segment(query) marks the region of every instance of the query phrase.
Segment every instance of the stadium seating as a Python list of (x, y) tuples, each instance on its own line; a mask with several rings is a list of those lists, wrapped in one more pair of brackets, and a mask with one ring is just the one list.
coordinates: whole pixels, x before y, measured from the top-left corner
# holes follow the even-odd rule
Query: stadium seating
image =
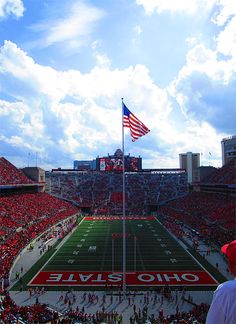
[[(77, 213), (78, 209), (69, 203), (55, 197), (56, 196), (75, 202), (81, 207), (90, 208), (91, 213), (99, 215), (122, 214), (122, 175), (113, 173), (91, 172), (85, 172), (78, 175), (70, 174), (50, 174), (51, 192), (54, 196), (42, 193), (21, 193), (4, 195), (0, 196), (0, 247), (1, 251), (0, 260), (0, 280), (8, 278), (10, 268), (15, 258), (28, 243), (53, 225)], [(234, 199), (222, 194), (195, 192), (187, 194), (186, 174), (156, 173), (131, 173), (126, 175), (126, 213), (133, 215), (145, 215), (149, 213), (149, 207), (159, 205), (159, 213), (163, 216), (163, 220), (166, 227), (180, 239), (183, 235), (183, 224), (194, 230), (203, 239), (209, 244), (213, 244), (219, 247), (226, 242), (235, 239), (235, 204)], [(38, 322), (42, 323), (52, 321), (59, 323), (66, 323), (70, 320), (81, 321), (89, 319), (89, 315), (78, 310), (69, 310), (65, 315), (64, 319), (58, 320), (59, 315), (44, 305), (37, 305), (22, 307), (17, 306), (11, 299), (6, 291), (3, 292), (4, 297), (0, 303), (0, 322), (14, 322), (18, 318), (26, 322)], [(160, 312), (159, 316), (150, 320), (163, 323), (171, 323), (176, 321), (180, 323), (204, 322), (209, 305), (204, 304), (193, 307), (192, 311), (178, 313), (166, 316)], [(0, 186), (35, 184), (4, 158), (0, 158)], [(235, 165), (231, 162), (207, 178), (204, 183), (236, 184)], [(58, 233), (59, 237), (63, 237), (72, 224), (68, 220), (68, 227), (64, 228)], [(99, 316), (106, 320), (114, 314), (104, 314), (100, 313)], [(90, 318), (96, 323), (95, 315)]]
[[(160, 207), (159, 212), (169, 221), (165, 224), (170, 228), (169, 223), (180, 222), (187, 225), (201, 234), (201, 237), (220, 247), (223, 243), (234, 239), (234, 230), (236, 222), (235, 205), (235, 199), (223, 194), (199, 192), (193, 192), (187, 196), (168, 203)], [(234, 224), (233, 228), (230, 224)]]
[(50, 309), (45, 305), (37, 304), (31, 306), (27, 306), (21, 307), (16, 305), (14, 301), (12, 300), (7, 292), (5, 292), (4, 297), (0, 302), (0, 323), (55, 323), (59, 320), (59, 315), (57, 312)]
[[(122, 214), (122, 174), (101, 172), (85, 172), (77, 174), (66, 174), (50, 173), (51, 193), (56, 196), (71, 200), (77, 203), (81, 208), (88, 207), (91, 213), (98, 215)], [(126, 175), (126, 213), (132, 215), (145, 215), (149, 213), (150, 206), (155, 206), (158, 204), (187, 195), (186, 173), (179, 173), (131, 173)]]
[(0, 229), (3, 235), (0, 238), (0, 245), (1, 251), (0, 262), (0, 280), (7, 276), (9, 270), (14, 259), (18, 254), (22, 248), (26, 246), (27, 244), (41, 233), (54, 224), (78, 212), (78, 209), (69, 203), (44, 193), (34, 193), (30, 194), (17, 194), (4, 197), (0, 197)]
[(221, 184), (236, 184), (236, 163), (234, 159), (232, 159), (225, 165), (223, 167), (216, 170), (203, 180), (204, 183)]
[[(44, 193), (23, 193), (19, 194), (10, 194), (0, 196), (0, 248), (1, 252), (0, 259), (0, 282), (7, 282), (10, 268), (15, 258), (19, 253), (28, 243), (53, 225), (66, 218), (77, 213), (79, 209), (69, 203)], [(6, 290), (1, 291), (2, 298), (0, 302), (0, 323), (17, 323), (18, 319), (26, 323), (34, 323), (38, 322), (42, 323), (46, 323), (50, 321), (58, 321), (58, 313), (50, 309), (45, 305), (36, 304), (32, 306), (27, 306), (21, 307), (16, 305), (10, 297)], [(30, 184), (34, 183), (26, 177), (6, 160), (0, 157), (0, 177), (1, 185), (22, 184)], [(66, 221), (67, 226), (63, 226), (58, 234), (62, 238), (72, 226), (71, 221)]]
[(34, 182), (24, 175), (23, 171), (22, 171), (18, 169), (3, 157), (0, 157), (0, 185), (8, 185), (15, 184), (13, 185), (26, 184), (33, 184)]

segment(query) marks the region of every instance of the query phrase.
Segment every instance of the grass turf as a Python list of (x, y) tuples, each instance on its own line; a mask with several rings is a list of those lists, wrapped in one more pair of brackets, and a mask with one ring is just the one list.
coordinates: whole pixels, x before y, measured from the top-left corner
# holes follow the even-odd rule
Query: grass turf
[[(66, 241), (62, 245), (58, 244), (45, 254), (30, 270), (23, 278), (23, 290), (27, 289), (27, 285), (35, 274), (40, 270), (45, 271), (118, 271), (122, 272), (123, 250), (123, 240), (122, 238), (123, 224), (121, 220), (88, 220), (84, 219)], [(137, 271), (178, 271), (202, 270), (201, 266), (169, 233), (157, 220), (144, 220), (136, 219), (134, 220), (126, 220), (126, 268), (128, 272)], [(47, 290), (62, 290), (62, 287), (47, 287)], [(89, 252), (89, 248), (96, 245), (96, 252)], [(212, 268), (205, 262), (204, 267), (211, 272)], [(114, 262), (112, 267), (112, 245), (114, 249)], [(19, 282), (11, 290), (19, 290)], [(192, 287), (197, 290), (203, 290), (203, 287)], [(206, 286), (206, 289), (211, 290), (215, 288)], [(113, 239), (114, 234), (121, 237)], [(75, 288), (80, 290), (80, 287)], [(202, 263), (200, 259), (198, 261)]]

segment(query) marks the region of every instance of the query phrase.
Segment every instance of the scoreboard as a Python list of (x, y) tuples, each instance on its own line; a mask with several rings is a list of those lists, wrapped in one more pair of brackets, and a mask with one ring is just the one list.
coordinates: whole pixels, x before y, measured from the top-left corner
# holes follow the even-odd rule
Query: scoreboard
[[(97, 158), (96, 165), (97, 172), (98, 171), (102, 171), (111, 172), (109, 171), (118, 172), (122, 172), (123, 170), (123, 160), (122, 156), (108, 156), (110, 157), (105, 157)], [(137, 157), (125, 156), (125, 171), (130, 172), (132, 172), (141, 171), (142, 167), (142, 159), (139, 157)]]

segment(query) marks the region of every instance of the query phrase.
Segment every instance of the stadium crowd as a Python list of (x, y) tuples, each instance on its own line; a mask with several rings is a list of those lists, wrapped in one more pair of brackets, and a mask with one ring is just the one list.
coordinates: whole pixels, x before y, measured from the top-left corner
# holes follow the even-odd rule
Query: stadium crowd
[(210, 245), (215, 245), (219, 248), (222, 244), (228, 240), (233, 240), (235, 234), (234, 231), (234, 226), (230, 226), (230, 224), (236, 224), (235, 205), (235, 199), (223, 194), (199, 192), (193, 192), (185, 197), (167, 203), (159, 208), (160, 215), (165, 216), (166, 226), (176, 226), (175, 231), (179, 228), (180, 232), (177, 236), (181, 235), (181, 226), (177, 226), (176, 223), (189, 225), (188, 226), (199, 233), (201, 239), (205, 241)]
[(14, 259), (25, 246), (48, 228), (60, 221), (78, 212), (77, 208), (67, 202), (61, 200), (44, 193), (34, 193), (28, 194), (16, 194), (5, 197), (0, 197), (0, 220), (2, 236), (0, 238), (0, 247), (2, 252), (0, 258), (1, 261), (0, 266), (0, 280), (7, 277), (11, 266)]
[(0, 185), (8, 185), (15, 184), (13, 185), (20, 184), (33, 184), (33, 181), (27, 177), (25, 175), (22, 171), (18, 169), (7, 160), (3, 157), (0, 157)]
[(0, 323), (5, 323), (3, 324), (10, 323), (8, 324), (15, 323), (55, 323), (59, 320), (59, 316), (58, 312), (56, 312), (50, 309), (44, 304), (37, 304), (30, 306), (23, 306), (23, 307), (16, 305), (14, 301), (10, 298), (9, 293), (5, 291), (4, 295), (1, 299), (0, 304)]
[(236, 183), (236, 177), (235, 164), (235, 160), (233, 159), (232, 158), (229, 162), (222, 167), (218, 169), (217, 169), (204, 179), (203, 180), (204, 183), (219, 184), (228, 184), (228, 185)]
[[(45, 322), (54, 318), (54, 312), (47, 310), (46, 306), (42, 305), (38, 305), (23, 307), (17, 306), (11, 299), (5, 288), (8, 284), (9, 271), (15, 259), (22, 249), (53, 225), (77, 213), (78, 209), (71, 204), (42, 192), (34, 193), (24, 193), (23, 186), (19, 192), (9, 193), (4, 193), (5, 186), (14, 185), (34, 185), (33, 181), (27, 178), (21, 170), (19, 170), (4, 158), (0, 158), (0, 184), (1, 188), (0, 203), (0, 247), (1, 251), (0, 260), (0, 278), (1, 288), (0, 317), (1, 323), (13, 323), (15, 319), (18, 315), (28, 322)], [(70, 221), (67, 227), (62, 227), (65, 231), (60, 231), (61, 238), (72, 225)], [(43, 238), (46, 240), (48, 234), (44, 234)]]
[[(101, 215), (114, 215), (122, 213), (122, 174), (109, 172), (97, 172), (84, 172), (76, 174), (51, 173), (47, 176), (47, 180), (50, 185), (52, 194), (76, 202), (80, 208), (88, 208), (92, 214)], [(187, 184), (186, 173), (131, 173), (126, 174), (126, 213), (132, 215), (144, 215), (149, 213), (148, 205), (156, 205), (163, 202), (181, 197), (187, 194)]]
[[(56, 312), (45, 304), (41, 304), (36, 300), (34, 305), (20, 307), (14, 303), (6, 291), (5, 296), (0, 302), (0, 323), (17, 323), (17, 319), (24, 323), (46, 323), (71, 324), (76, 323), (99, 324), (103, 323), (114, 324), (128, 324), (127, 318), (123, 320), (122, 312), (118, 313), (115, 309), (111, 310), (107, 310), (108, 303), (113, 309), (112, 305), (117, 306), (117, 301), (119, 298), (119, 303), (123, 303), (122, 293), (118, 294), (108, 290), (107, 293), (98, 297), (98, 295), (84, 293), (80, 302), (75, 305), (76, 297), (72, 301), (68, 295), (75, 296), (75, 292), (67, 292), (61, 295), (59, 299), (65, 307), (63, 313)], [(146, 323), (157, 324), (194, 324), (204, 324), (209, 307), (208, 304), (202, 303), (198, 305), (193, 303), (190, 295), (186, 296), (186, 292), (183, 288), (182, 291), (169, 291), (169, 287), (164, 287), (159, 291), (146, 292), (142, 296), (128, 295), (125, 301), (125, 309), (130, 312), (129, 323), (138, 324)], [(167, 313), (164, 306), (164, 299), (175, 308), (175, 312), (172, 314)], [(96, 311), (86, 312), (84, 305), (90, 305), (99, 303), (99, 307)], [(188, 311), (180, 311), (180, 307), (185, 303), (190, 303), (194, 306)], [(40, 289), (35, 289), (33, 298), (40, 293)]]
[[(90, 314), (78, 308), (69, 307), (63, 316), (48, 307), (37, 302), (31, 306), (20, 307), (13, 302), (5, 288), (12, 263), (23, 248), (40, 235), (55, 224), (77, 213), (78, 209), (69, 203), (45, 193), (26, 193), (22, 192), (0, 196), (0, 246), (2, 252), (0, 256), (0, 280), (2, 284), (2, 295), (0, 301), (0, 323), (13, 323), (19, 320), (26, 323), (33, 323), (37, 322), (44, 323), (75, 323), (79, 321), (83, 323), (100, 323), (105, 320), (109, 323), (122, 323), (122, 317), (114, 311), (110, 312), (103, 310), (94, 314)], [(222, 194), (195, 192), (187, 195), (186, 186), (186, 179), (180, 174), (153, 174), (152, 176), (144, 174), (131, 174), (126, 178), (127, 194), (127, 208), (129, 214), (144, 215), (148, 210), (143, 206), (166, 203), (159, 207), (159, 212), (163, 217), (165, 226), (179, 238), (184, 235), (183, 224), (194, 230), (209, 245), (215, 245), (219, 247), (227, 241), (234, 239), (234, 230), (230, 229), (235, 222), (235, 205), (233, 199)], [(107, 214), (120, 214), (121, 205), (122, 179), (120, 174), (94, 173), (88, 174), (74, 175), (50, 174), (51, 188), (53, 194), (76, 202), (82, 207), (90, 207), (92, 212)], [(206, 304), (194, 305), (192, 310), (188, 312), (180, 312), (177, 307), (175, 314), (165, 315), (161, 308), (158, 315), (148, 314), (146, 304), (141, 310), (133, 308), (133, 313), (130, 319), (130, 323), (143, 323), (144, 318), (154, 324), (187, 323), (204, 323), (209, 306)], [(0, 185), (21, 184), (34, 184), (22, 172), (13, 166), (5, 158), (0, 158)], [(232, 177), (233, 169), (225, 175), (221, 175), (220, 171), (208, 181), (228, 183), (227, 177)], [(60, 239), (74, 226), (69, 222), (57, 234)], [(48, 240), (48, 232), (43, 239)]]

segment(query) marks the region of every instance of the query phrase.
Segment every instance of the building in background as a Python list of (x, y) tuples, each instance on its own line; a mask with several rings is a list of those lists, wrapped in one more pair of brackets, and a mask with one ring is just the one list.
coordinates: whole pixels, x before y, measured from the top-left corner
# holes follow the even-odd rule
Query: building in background
[(39, 167), (26, 167), (22, 169), (22, 170), (26, 176), (30, 178), (32, 180), (38, 183), (45, 183), (45, 170)]
[(196, 153), (188, 152), (187, 153), (183, 153), (179, 154), (179, 163), (180, 169), (184, 169), (187, 171), (187, 175), (188, 183), (190, 184), (193, 182), (194, 178), (194, 173), (197, 168), (200, 167), (200, 153)]
[(222, 166), (228, 163), (230, 161), (228, 160), (235, 159), (236, 161), (236, 135), (230, 137), (222, 139), (221, 143), (222, 151)]
[[(99, 171), (106, 171), (122, 172), (123, 168), (123, 153), (121, 149), (117, 149), (113, 155), (108, 154), (107, 156), (99, 157), (97, 157), (96, 162), (96, 170)], [(130, 154), (124, 156), (125, 170), (125, 171), (130, 172), (135, 172), (142, 171), (142, 159), (140, 156), (136, 157), (134, 156), (130, 156)]]
[(95, 170), (96, 168), (96, 160), (75, 160), (73, 164), (74, 164), (74, 169), (80, 171), (84, 171)]
[(215, 171), (218, 170), (215, 167), (211, 166), (201, 166), (193, 170), (193, 177), (192, 182), (196, 183), (201, 182), (205, 179)]
[(36, 188), (33, 190), (37, 190), (38, 192), (44, 192), (45, 190), (46, 181), (45, 176), (45, 170), (39, 167), (26, 167), (22, 169), (21, 169), (27, 177), (34, 181), (36, 184), (37, 182), (37, 189)]

